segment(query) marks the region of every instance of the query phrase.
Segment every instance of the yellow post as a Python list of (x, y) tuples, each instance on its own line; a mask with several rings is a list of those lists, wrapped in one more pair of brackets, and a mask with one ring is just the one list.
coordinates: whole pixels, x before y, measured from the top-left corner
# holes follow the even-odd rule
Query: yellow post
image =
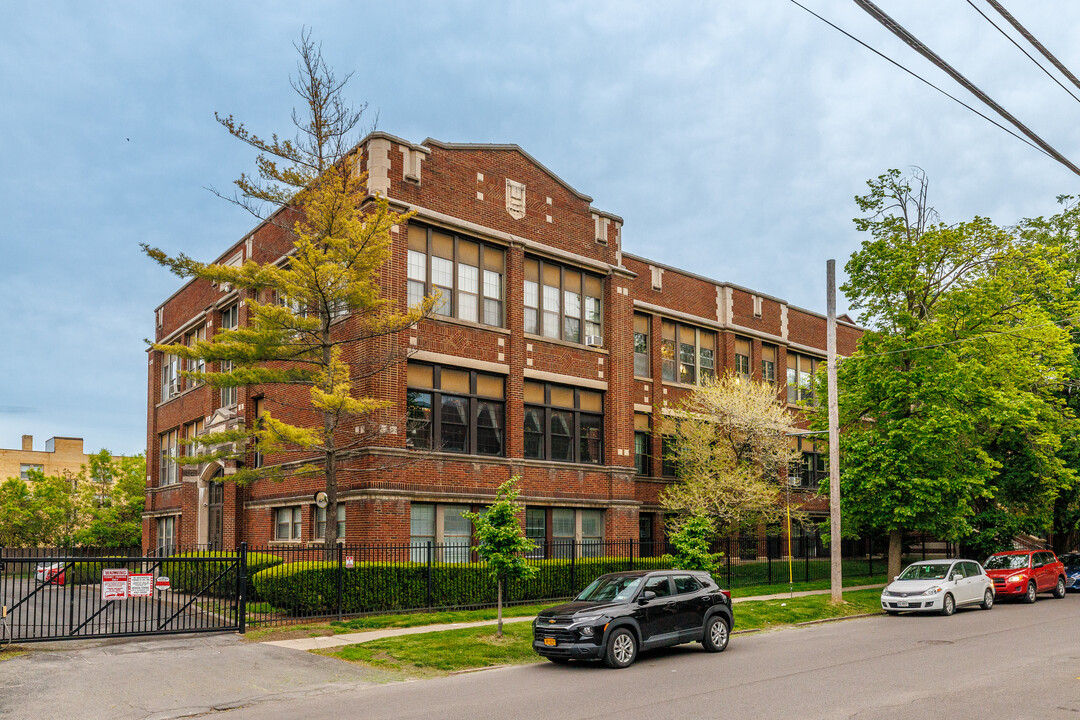
[(789, 593), (793, 598), (793, 570), (792, 565), (793, 561), (791, 543), (791, 528), (790, 507), (790, 503), (788, 503), (786, 508), (787, 520), (787, 536), (788, 556), (789, 578)]

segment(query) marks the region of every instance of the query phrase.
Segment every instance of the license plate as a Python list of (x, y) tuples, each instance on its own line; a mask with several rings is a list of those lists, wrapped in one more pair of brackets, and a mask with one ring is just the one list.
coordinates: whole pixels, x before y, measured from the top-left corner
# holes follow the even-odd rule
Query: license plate
[(906, 601), (900, 601), (897, 603), (898, 607), (908, 607), (909, 603)]
[(556, 646), (557, 643), (555, 638), (545, 638), (543, 643), (547, 646)]

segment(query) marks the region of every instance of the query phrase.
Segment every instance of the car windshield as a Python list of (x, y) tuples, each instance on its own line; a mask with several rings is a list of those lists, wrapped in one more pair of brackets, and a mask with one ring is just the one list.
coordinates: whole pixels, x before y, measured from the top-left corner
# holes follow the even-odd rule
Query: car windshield
[(601, 577), (594, 581), (577, 596), (576, 600), (592, 602), (625, 602), (631, 599), (642, 581), (640, 577), (617, 577)]
[(1029, 556), (1025, 554), (1017, 555), (999, 555), (991, 556), (984, 564), (985, 570), (1007, 570), (1027, 568)]
[(930, 563), (928, 564), (917, 564), (909, 566), (899, 577), (899, 580), (937, 580), (945, 578), (952, 563)]

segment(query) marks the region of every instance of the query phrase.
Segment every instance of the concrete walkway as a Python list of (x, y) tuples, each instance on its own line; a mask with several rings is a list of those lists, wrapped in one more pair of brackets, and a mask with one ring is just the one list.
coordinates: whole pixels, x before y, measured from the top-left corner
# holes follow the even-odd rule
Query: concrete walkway
[[(390, 628), (318, 637), (273, 641), (268, 641), (261, 644), (306, 651), (330, 648), (367, 642), (385, 638), (474, 627), (496, 625), (498, 620), (483, 620), (472, 622), (437, 624), (404, 628)], [(782, 600), (797, 597), (830, 594), (830, 589), (780, 593), (732, 599), (734, 604), (752, 601)], [(504, 624), (523, 622), (531, 622), (536, 616), (504, 618)], [(879, 584), (848, 587), (844, 588), (845, 592), (885, 587)]]

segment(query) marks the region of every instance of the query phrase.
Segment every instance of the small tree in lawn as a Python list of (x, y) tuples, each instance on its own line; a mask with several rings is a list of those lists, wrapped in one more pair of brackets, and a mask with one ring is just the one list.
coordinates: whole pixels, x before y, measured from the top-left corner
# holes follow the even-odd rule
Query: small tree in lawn
[(498, 487), (495, 502), (490, 505), (485, 513), (462, 513), (462, 515), (472, 521), (475, 533), (480, 543), (479, 554), (488, 564), (492, 577), (497, 581), (497, 636), (502, 638), (502, 603), (504, 582), (515, 579), (529, 579), (537, 573), (536, 568), (526, 564), (524, 555), (534, 548), (534, 543), (523, 535), (517, 517), (515, 501), (519, 494), (516, 485), (520, 478), (515, 476)]
[(723, 553), (711, 553), (711, 545), (715, 535), (715, 530), (710, 519), (702, 515), (692, 515), (683, 520), (669, 539), (669, 544), (674, 547), (674, 552), (663, 556), (663, 562), (675, 569), (705, 571), (713, 574), (717, 568)]

